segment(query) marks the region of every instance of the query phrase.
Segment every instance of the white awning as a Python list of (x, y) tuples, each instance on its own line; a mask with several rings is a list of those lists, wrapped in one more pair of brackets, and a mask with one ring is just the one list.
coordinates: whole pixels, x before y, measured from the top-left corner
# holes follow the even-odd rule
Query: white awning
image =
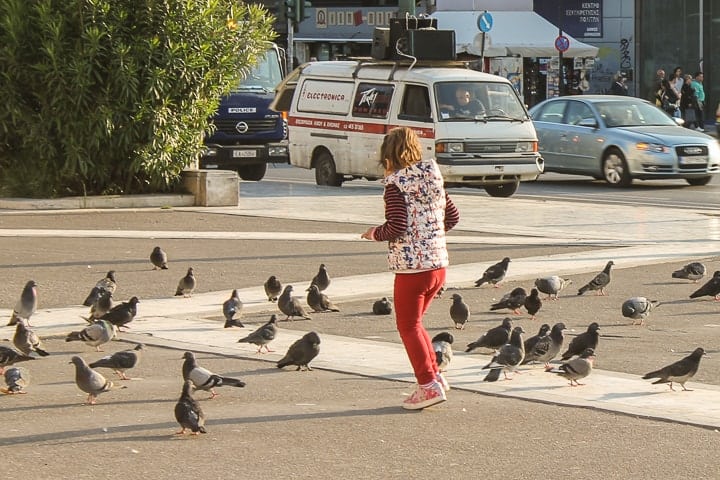
[[(523, 57), (550, 57), (559, 55), (553, 44), (559, 33), (558, 27), (532, 11), (492, 11), (493, 24), (490, 32), (485, 35), (484, 56), (489, 57), (519, 55)], [(438, 19), (438, 29), (456, 31), (456, 53), (466, 53), (481, 56), (482, 34), (477, 25), (477, 18), (483, 11), (437, 11), (430, 16)], [(568, 57), (597, 57), (598, 48), (584, 43), (564, 33), (570, 40), (569, 49), (562, 54)]]

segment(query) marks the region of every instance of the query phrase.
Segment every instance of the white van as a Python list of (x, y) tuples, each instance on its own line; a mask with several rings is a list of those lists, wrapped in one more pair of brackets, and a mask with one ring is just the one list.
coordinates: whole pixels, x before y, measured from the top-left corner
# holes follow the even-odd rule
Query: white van
[[(313, 62), (301, 65), (279, 84), (272, 109), (288, 113), (290, 163), (303, 168), (314, 168), (317, 185), (340, 186), (344, 180), (355, 178), (378, 179), (384, 174), (379, 162), (379, 150), (385, 133), (393, 127), (406, 126), (416, 131), (421, 138), (426, 156), (436, 158), (447, 186), (482, 186), (491, 196), (508, 197), (516, 191), (520, 181), (535, 180), (543, 170), (536, 133), (529, 116), (516, 91), (507, 79), (469, 69), (463, 62), (432, 61), (416, 63), (372, 60)], [(470, 103), (467, 108), (456, 105), (456, 93)]]

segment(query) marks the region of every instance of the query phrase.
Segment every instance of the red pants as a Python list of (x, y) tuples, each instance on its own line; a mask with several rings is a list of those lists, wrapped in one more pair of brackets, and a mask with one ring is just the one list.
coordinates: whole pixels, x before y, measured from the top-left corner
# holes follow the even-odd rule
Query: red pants
[(410, 273), (396, 274), (394, 282), (394, 300), (396, 315), (396, 323), (398, 331), (407, 353), (419, 385), (424, 385), (435, 380), (438, 369), (435, 354), (430, 337), (422, 322), (423, 317), (432, 300), (444, 284), (446, 275), (446, 268), (441, 268), (435, 270)]

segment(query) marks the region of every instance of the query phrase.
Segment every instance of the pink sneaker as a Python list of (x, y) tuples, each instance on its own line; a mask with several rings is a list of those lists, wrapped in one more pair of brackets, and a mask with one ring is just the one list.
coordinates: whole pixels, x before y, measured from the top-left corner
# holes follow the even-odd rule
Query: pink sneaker
[(403, 408), (410, 410), (420, 410), (446, 401), (446, 396), (440, 383), (434, 380), (429, 386), (425, 387), (418, 386), (416, 390), (403, 402)]
[(442, 373), (438, 372), (436, 375), (436, 379), (439, 384), (441, 385), (444, 392), (448, 392), (451, 388), (449, 384), (445, 378), (442, 374)]

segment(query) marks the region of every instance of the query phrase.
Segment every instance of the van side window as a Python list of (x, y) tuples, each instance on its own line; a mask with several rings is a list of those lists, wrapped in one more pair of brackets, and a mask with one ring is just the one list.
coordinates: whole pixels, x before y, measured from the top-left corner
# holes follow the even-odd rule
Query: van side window
[(414, 120), (430, 121), (430, 108), (428, 88), (417, 85), (406, 85), (400, 112), (398, 117)]
[(394, 89), (393, 85), (369, 83), (360, 83), (356, 91), (352, 108), (352, 115), (355, 117), (387, 119)]

